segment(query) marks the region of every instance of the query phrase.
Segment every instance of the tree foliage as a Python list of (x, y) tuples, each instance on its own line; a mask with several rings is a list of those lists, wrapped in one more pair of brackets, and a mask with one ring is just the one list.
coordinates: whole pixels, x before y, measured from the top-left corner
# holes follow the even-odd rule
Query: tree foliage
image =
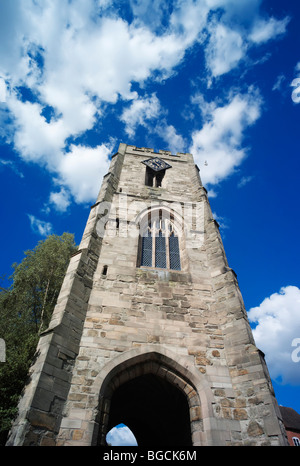
[(12, 284), (8, 289), (0, 288), (0, 336), (6, 343), (6, 361), (0, 364), (0, 444), (3, 443), (12, 421), (16, 414), (18, 400), (25, 383), (29, 368), (33, 358), (40, 333), (48, 327), (71, 255), (77, 250), (74, 240), (74, 235), (65, 232), (62, 236), (52, 235), (45, 240), (39, 242), (33, 250), (26, 251), (23, 261), (19, 264), (13, 264)]

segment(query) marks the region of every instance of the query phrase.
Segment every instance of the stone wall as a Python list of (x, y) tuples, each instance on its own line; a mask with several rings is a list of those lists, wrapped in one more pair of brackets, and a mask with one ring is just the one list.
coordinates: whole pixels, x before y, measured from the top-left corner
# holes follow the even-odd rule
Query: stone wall
[[(125, 381), (149, 372), (172, 381), (185, 393), (189, 405), (193, 445), (278, 445), (286, 442), (279, 411), (262, 354), (255, 346), (235, 273), (228, 265), (217, 223), (213, 218), (205, 189), (202, 184), (191, 154), (172, 154), (166, 151), (155, 154), (153, 150), (121, 144), (118, 153), (113, 157), (109, 173), (105, 177), (96, 203), (92, 208), (78, 254), (72, 260), (49, 328), (41, 340), (38, 361), (32, 370), (31, 385), (27, 388), (10, 442), (30, 444), (85, 445), (104, 443), (108, 425), (110, 400), (114, 389)], [(161, 209), (173, 219), (179, 235), (181, 271), (139, 267), (139, 224), (152, 210)], [(173, 167), (165, 172), (161, 188), (145, 187), (145, 166), (141, 163), (152, 156), (161, 157)]]

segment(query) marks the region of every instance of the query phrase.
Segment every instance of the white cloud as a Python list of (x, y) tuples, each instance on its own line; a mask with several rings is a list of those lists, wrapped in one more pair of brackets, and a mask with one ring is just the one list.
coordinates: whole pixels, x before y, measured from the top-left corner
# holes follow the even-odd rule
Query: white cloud
[(209, 40), (208, 45), (205, 50), (207, 68), (212, 77), (216, 78), (234, 69), (240, 64), (242, 60), (247, 60), (248, 52), (251, 48), (256, 47), (268, 41), (276, 39), (286, 33), (287, 26), (291, 18), (277, 19), (273, 17), (267, 18), (260, 17), (259, 8), (261, 0), (245, 0), (242, 2), (239, 0), (206, 0), (212, 11), (221, 8), (222, 13), (212, 17), (212, 21), (208, 22), (207, 28), (209, 35)]
[(184, 139), (181, 135), (177, 133), (176, 129), (173, 125), (169, 125), (165, 119), (161, 119), (154, 129), (154, 130), (166, 143), (167, 150), (170, 150), (174, 155), (178, 152), (184, 152), (186, 144)]
[[(0, 52), (0, 73), (4, 78), (7, 74), (11, 78), (16, 76), (16, 81), (21, 77), (25, 77), (28, 71), (27, 60), (23, 58), (24, 42), (24, 37), (30, 32), (30, 20), (28, 21), (27, 11), (22, 0), (16, 0), (13, 2), (0, 2), (0, 41), (1, 45)], [(28, 6), (30, 9), (30, 2)]]
[(258, 92), (250, 88), (247, 94), (242, 94), (236, 93), (227, 105), (217, 107), (213, 107), (209, 114), (206, 107), (205, 120), (202, 129), (195, 131), (192, 135), (192, 144), (190, 151), (194, 155), (196, 162), (201, 169), (201, 177), (204, 184), (217, 184), (234, 172), (235, 168), (239, 166), (245, 158), (247, 153), (246, 149), (242, 147), (242, 143), (245, 131), (250, 126), (259, 118), (261, 109), (261, 98)]
[(6, 84), (4, 79), (0, 77), (0, 103), (6, 102)]
[[(186, 50), (193, 42), (198, 32), (198, 28), (193, 27), (193, 33), (183, 27), (175, 31), (174, 26), (157, 35), (140, 23), (134, 22), (130, 24), (117, 17), (116, 13), (98, 16), (94, 0), (68, 2), (55, 0), (45, 2), (28, 0), (25, 8), (24, 3), (17, 0), (13, 9), (6, 3), (0, 5), (4, 27), (0, 33), (0, 38), (7, 40), (7, 49), (0, 54), (0, 71), (10, 84), (11, 91), (6, 94), (7, 108), (13, 117), (14, 125), (14, 146), (24, 161), (36, 163), (44, 167), (60, 180), (61, 186), (69, 190), (77, 202), (84, 202), (94, 196), (101, 182), (101, 175), (106, 172), (108, 144), (99, 146), (97, 153), (93, 149), (72, 146), (70, 153), (66, 154), (68, 137), (77, 137), (93, 127), (101, 114), (104, 103), (116, 103), (120, 98), (124, 100), (134, 99), (131, 107), (123, 114), (128, 134), (133, 134), (136, 125), (155, 118), (161, 110), (155, 96), (142, 99), (131, 88), (133, 82), (142, 83), (153, 75), (167, 77), (182, 59)], [(14, 86), (29, 86), (36, 98), (35, 102), (23, 101), (20, 95), (14, 91)], [(49, 121), (44, 117), (45, 107), (53, 109), (53, 116)], [(99, 2), (98, 7), (106, 9), (107, 3)], [(59, 202), (57, 195), (52, 195), (52, 201), (56, 199), (58, 206)], [(6, 23), (10, 24), (15, 34), (11, 33)], [(167, 130), (172, 133), (172, 126)]]
[(132, 10), (133, 14), (137, 21), (148, 26), (152, 30), (156, 30), (161, 27), (162, 21), (164, 16), (168, 10), (170, 2), (167, 0), (129, 0), (130, 6)]
[(275, 38), (280, 35), (285, 34), (287, 26), (291, 18), (287, 17), (281, 20), (278, 20), (272, 16), (271, 18), (265, 19), (260, 18), (254, 23), (252, 31), (250, 35), (249, 34), (249, 39), (257, 44), (266, 42), (270, 40)]
[(224, 17), (227, 22), (233, 21), (234, 18), (239, 18), (240, 22), (250, 21), (259, 14), (259, 8), (262, 1), (263, 0), (207, 0), (206, 1), (210, 8), (215, 9), (219, 8), (224, 9)]
[(32, 231), (37, 234), (45, 237), (51, 234), (52, 234), (52, 227), (51, 223), (44, 221), (41, 220), (32, 215), (28, 215), (29, 218)]
[(14, 162), (10, 160), (0, 159), (0, 167), (1, 165), (7, 167), (8, 167), (17, 175), (21, 178), (25, 178), (24, 177), (23, 173), (19, 170), (15, 162)]
[(160, 103), (156, 95), (154, 93), (149, 97), (139, 98), (133, 101), (129, 107), (125, 108), (120, 118), (125, 124), (125, 129), (126, 133), (130, 136), (134, 136), (136, 129), (138, 125), (146, 126), (150, 122), (148, 121), (156, 120), (161, 113)]
[[(70, 193), (77, 202), (85, 202), (89, 197), (86, 179), (94, 167), (96, 175), (91, 177), (92, 183), (105, 170), (108, 143), (101, 142), (100, 161), (92, 150), (72, 147), (67, 157), (69, 141), (96, 127), (104, 112), (105, 105), (131, 101), (131, 105), (122, 114), (127, 134), (133, 136), (137, 127), (141, 125), (163, 138), (173, 151), (184, 151), (184, 139), (167, 120), (155, 94), (145, 95), (149, 80), (158, 82), (173, 75), (188, 49), (197, 44), (205, 47), (207, 34), (208, 47), (206, 51), (207, 65), (212, 76), (218, 77), (236, 67), (245, 57), (249, 43), (243, 23), (247, 20), (251, 27), (252, 46), (278, 36), (285, 31), (287, 20), (261, 19), (258, 11), (261, 0), (175, 0), (171, 4), (165, 0), (150, 2), (135, 0), (130, 2), (134, 16), (131, 23), (120, 17), (119, 9), (106, 0), (26, 0), (14, 0), (12, 7), (12, 2), (0, 2), (0, 58), (1, 94), (3, 99), (3, 78), (8, 85), (5, 93), (6, 108), (12, 116), (13, 126), (13, 143), (23, 160), (39, 164), (60, 180), (61, 187)], [(231, 160), (222, 157), (223, 173), (230, 172), (234, 158), (238, 165), (245, 152), (235, 145), (228, 144), (228, 148), (235, 149)], [(15, 89), (20, 85), (30, 89), (35, 98), (33, 102), (24, 101)], [(209, 129), (206, 125), (202, 132), (194, 135), (194, 143), (199, 146)], [(218, 23), (211, 14), (222, 8)], [(45, 109), (52, 109), (52, 117), (47, 119)], [(132, 87), (134, 83), (139, 83), (139, 92), (143, 97)], [(219, 157), (225, 148), (224, 144), (218, 151)], [(81, 180), (79, 176), (80, 163), (83, 174)], [(213, 116), (217, 124), (217, 108)], [(67, 202), (60, 194), (60, 202)], [(154, 22), (150, 26), (149, 21), (153, 16)], [(89, 193), (96, 193), (93, 186)], [(155, 120), (160, 117), (159, 126)], [(1, 120), (6, 116), (1, 112)], [(228, 167), (223, 166), (227, 159)]]
[(272, 91), (278, 90), (279, 92), (281, 89), (282, 85), (286, 78), (285, 77), (283, 74), (280, 74), (276, 79), (276, 80), (272, 88)]
[(244, 186), (253, 180), (254, 177), (250, 175), (251, 176), (243, 176), (240, 180), (238, 184), (238, 188), (240, 188)]
[(213, 77), (217, 77), (228, 72), (237, 66), (241, 59), (245, 58), (247, 47), (240, 33), (222, 24), (213, 22), (210, 27), (210, 40), (207, 48), (206, 49), (206, 61), (207, 65), (210, 70)]
[(37, 163), (53, 171), (57, 165), (61, 150), (64, 146), (66, 137), (70, 135), (62, 119), (60, 120), (48, 123), (42, 115), (42, 107), (39, 103), (23, 102), (13, 95), (7, 99), (8, 107), (14, 116), (15, 133), (14, 136), (14, 144), (16, 149), (19, 153), (23, 160)]
[(214, 218), (218, 223), (221, 229), (224, 229), (222, 230), (229, 228), (228, 224), (228, 220), (225, 218), (218, 215), (214, 212), (213, 211), (213, 216)]
[(209, 198), (216, 198), (217, 196), (217, 194), (215, 190), (211, 189), (207, 191), (207, 194)]
[(70, 193), (68, 192), (62, 187), (60, 191), (58, 192), (54, 192), (50, 193), (49, 202), (54, 205), (56, 210), (60, 212), (65, 212), (69, 206), (71, 202), (70, 195)]
[(285, 384), (300, 384), (300, 362), (294, 362), (292, 358), (292, 353), (296, 349), (292, 346), (294, 339), (300, 338), (300, 289), (295, 286), (282, 287), (279, 293), (274, 293), (263, 301), (260, 305), (249, 310), (248, 314), (250, 322), (257, 324), (253, 331), (254, 338), (257, 346), (265, 353), (266, 361), (272, 378)]
[(131, 431), (127, 426), (123, 426), (119, 427), (118, 426), (111, 429), (106, 438), (108, 443), (109, 443), (113, 446), (137, 446), (137, 443), (135, 438)]
[(77, 203), (85, 203), (96, 199), (98, 194), (103, 176), (107, 173), (109, 166), (109, 161), (108, 157), (110, 152), (110, 148), (103, 144), (94, 148), (71, 145), (70, 151), (62, 156), (59, 164), (57, 167), (57, 172), (59, 176), (58, 182), (65, 187), (71, 192)]
[(155, 93), (150, 96), (136, 99), (125, 109), (119, 119), (125, 123), (125, 132), (131, 137), (133, 137), (139, 125), (144, 126), (148, 131), (150, 133), (159, 135), (161, 139), (167, 143), (168, 150), (170, 150), (174, 153), (184, 151), (185, 142), (181, 135), (178, 134), (174, 126), (168, 124), (166, 119), (164, 116), (167, 112), (162, 108), (158, 99)]
[(210, 116), (216, 108), (218, 104), (217, 99), (216, 100), (211, 102), (207, 102), (204, 97), (202, 93), (195, 93), (197, 94), (191, 96), (190, 100), (192, 104), (198, 106), (200, 110), (203, 117), (206, 118), (210, 118)]
[(179, 0), (174, 3), (174, 8), (170, 18), (170, 29), (174, 31), (175, 34), (179, 36), (184, 43), (190, 44), (195, 41), (202, 42), (205, 37), (203, 33), (206, 26), (210, 9), (207, 0)]
[(50, 201), (59, 210), (65, 210), (70, 203), (71, 197), (66, 194), (68, 190), (77, 203), (93, 202), (97, 196), (103, 175), (107, 172), (109, 162), (108, 157), (111, 150), (111, 144), (107, 143), (94, 148), (72, 145), (69, 152), (65, 152), (64, 148), (66, 138), (77, 131), (70, 131), (63, 118), (53, 120), (48, 123), (42, 113), (42, 107), (39, 103), (23, 102), (12, 96), (8, 104), (15, 117), (15, 128), (14, 143), (23, 160), (34, 162), (46, 167), (55, 177), (55, 182), (59, 181), (60, 186), (67, 189), (51, 195)]

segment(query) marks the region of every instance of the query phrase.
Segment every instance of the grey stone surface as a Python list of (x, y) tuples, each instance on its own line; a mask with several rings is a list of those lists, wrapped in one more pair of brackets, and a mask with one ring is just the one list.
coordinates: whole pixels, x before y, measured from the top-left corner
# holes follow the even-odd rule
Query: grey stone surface
[[(8, 445), (91, 445), (104, 442), (108, 424), (111, 396), (118, 386), (143, 374), (154, 374), (178, 387), (185, 395), (189, 406), (193, 445), (286, 445), (285, 433), (278, 415), (279, 411), (267, 370), (261, 354), (255, 345), (235, 272), (228, 265), (217, 222), (213, 218), (206, 192), (191, 154), (172, 155), (169, 151), (161, 151), (157, 155), (153, 150), (120, 144), (119, 151), (112, 159), (108, 174), (104, 178), (98, 198), (90, 213), (78, 252), (71, 260), (49, 328), (41, 338), (35, 364), (31, 369), (31, 379), (20, 402), (19, 413), (11, 432)], [(139, 226), (151, 208), (153, 213), (161, 209), (170, 214), (179, 235), (181, 271), (139, 267)], [(152, 156), (159, 156), (173, 167), (165, 172), (161, 188), (145, 186), (145, 166), (140, 162)]]

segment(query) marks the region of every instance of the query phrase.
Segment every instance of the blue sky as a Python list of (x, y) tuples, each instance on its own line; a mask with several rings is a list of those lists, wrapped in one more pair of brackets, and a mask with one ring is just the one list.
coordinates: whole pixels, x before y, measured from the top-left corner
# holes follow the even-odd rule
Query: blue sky
[(96, 199), (103, 175), (107, 172), (110, 157), (117, 149), (120, 142), (176, 152), (192, 152), (200, 170), (201, 178), (208, 191), (212, 209), (220, 227), (229, 264), (236, 272), (257, 345), (265, 354), (279, 403), (300, 411), (300, 364), (298, 360), (300, 340), (299, 237), (299, 167), (300, 63), (299, 3), (292, 0), (173, 0), (121, 0), (114, 2), (107, 0), (0, 0), (0, 155), (2, 242), (0, 275), (11, 274), (11, 264), (22, 260), (24, 250), (32, 248), (49, 233), (73, 232), (78, 244), (92, 204)]
[(108, 433), (106, 439), (108, 443), (112, 446), (137, 446), (137, 442), (131, 430), (125, 425), (121, 423), (121, 424), (118, 425), (112, 428)]

